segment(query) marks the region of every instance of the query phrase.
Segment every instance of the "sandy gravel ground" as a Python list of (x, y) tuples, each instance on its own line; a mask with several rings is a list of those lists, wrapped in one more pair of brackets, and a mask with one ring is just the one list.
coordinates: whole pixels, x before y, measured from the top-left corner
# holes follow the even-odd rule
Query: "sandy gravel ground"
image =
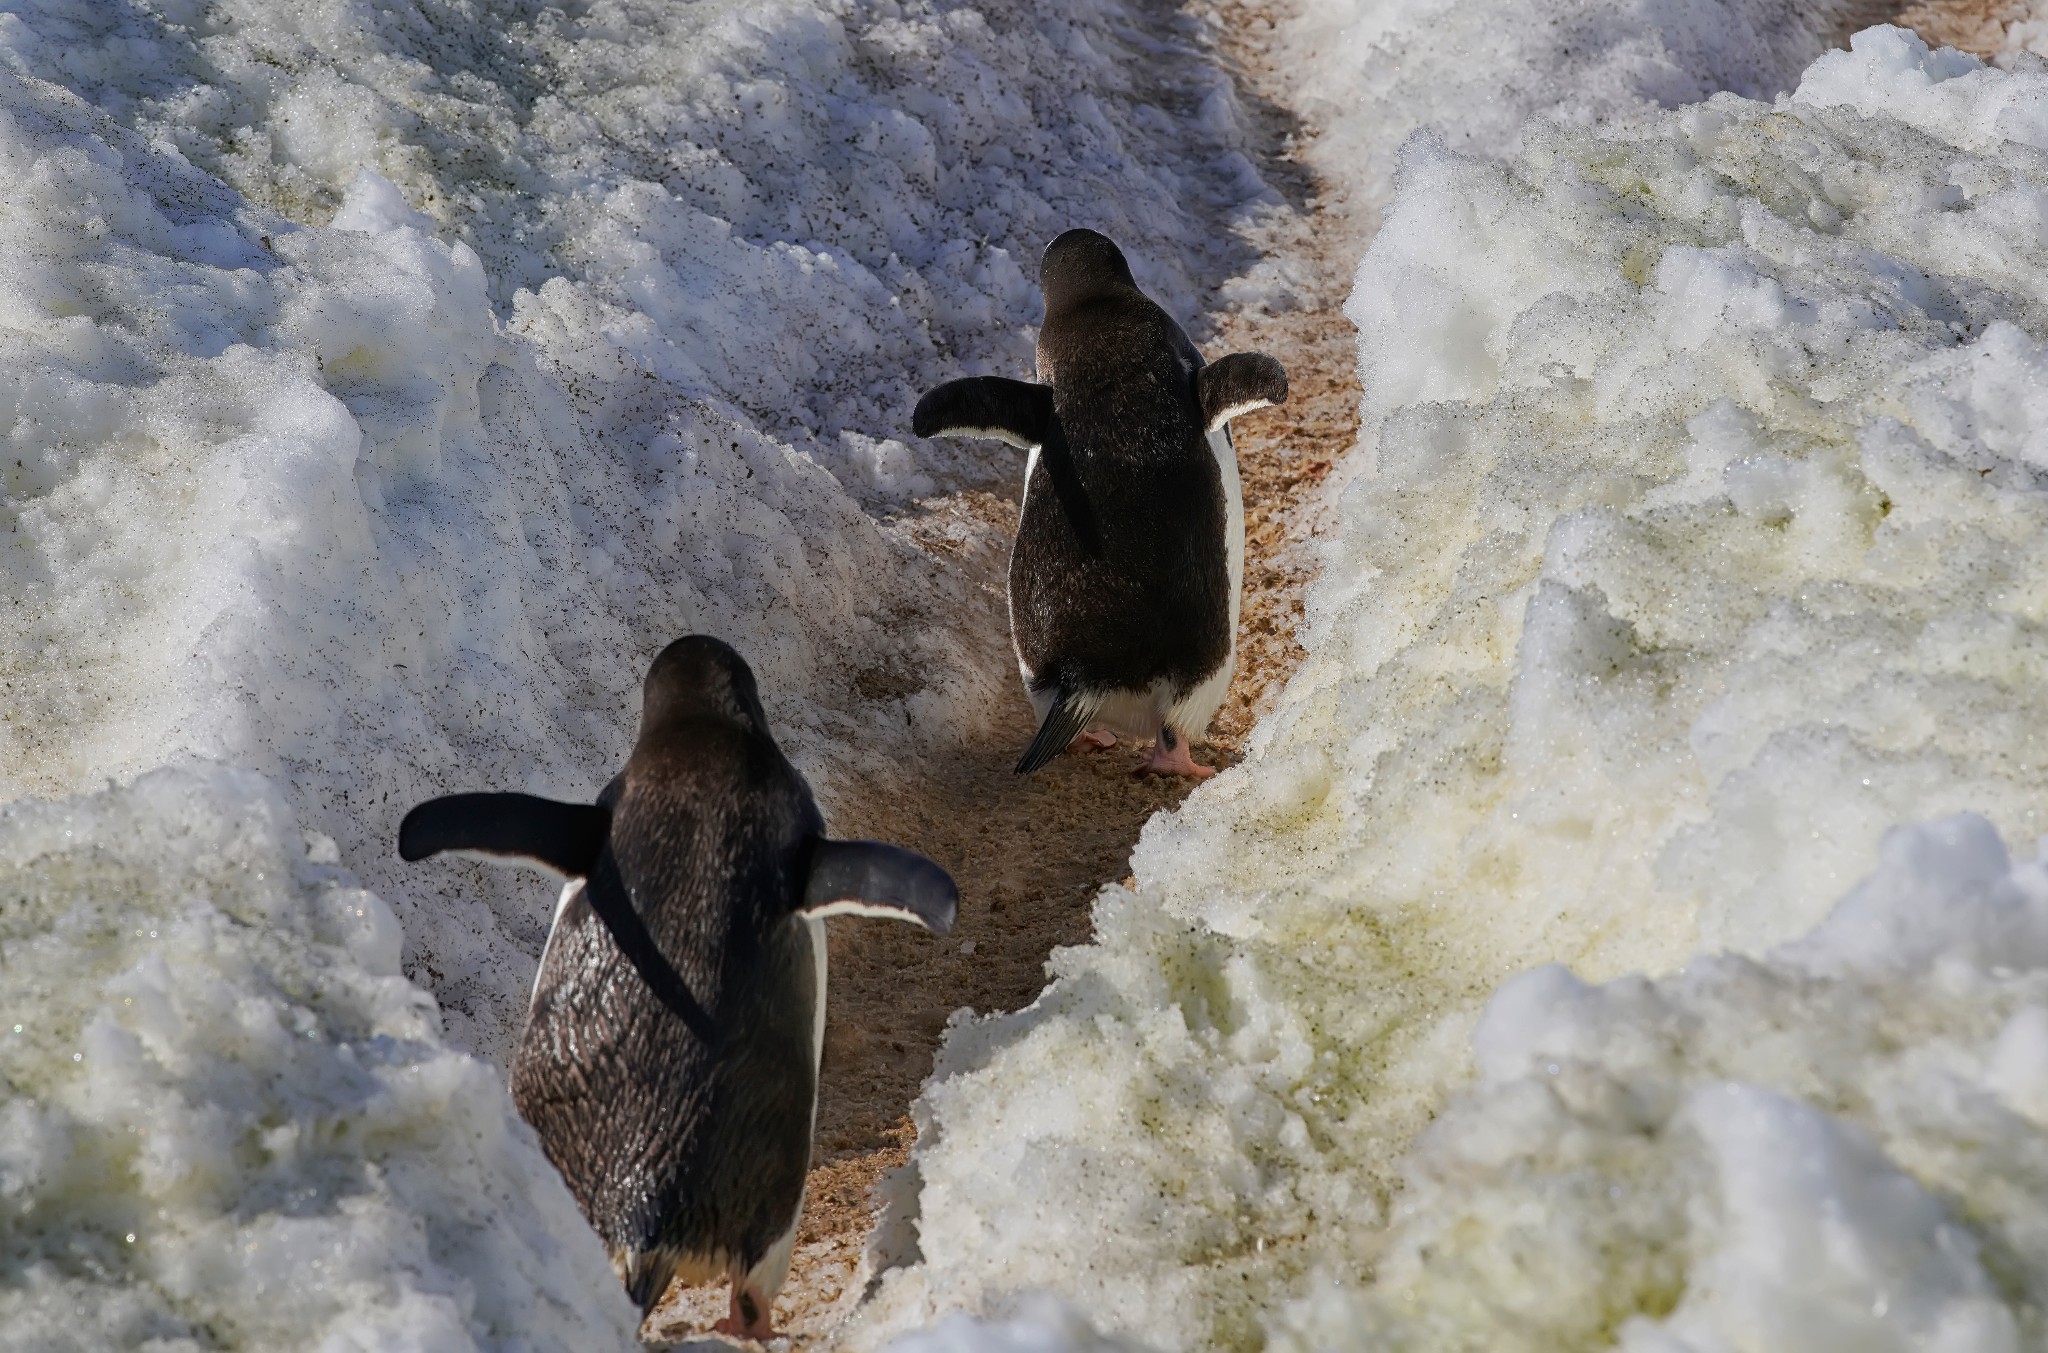
[[(885, 1173), (903, 1163), (915, 1136), (908, 1112), (952, 1012), (1017, 1010), (1037, 997), (1051, 950), (1090, 939), (1090, 904), (1102, 885), (1127, 876), (1130, 851), (1150, 814), (1180, 802), (1192, 785), (1132, 776), (1138, 748), (1065, 756), (1029, 779), (1010, 771), (1035, 726), (1021, 687), (1012, 685), (978, 740), (918, 768), (911, 780), (878, 786), (832, 822), (835, 833), (891, 839), (921, 850), (950, 868), (962, 890), (956, 933), (940, 941), (910, 927), (831, 921), (832, 975), (814, 1161), (791, 1279), (777, 1304), (776, 1324), (800, 1346), (820, 1346), (863, 1296), (863, 1251), (876, 1222), (872, 1191)], [(1353, 330), (1340, 311), (1364, 236), (1358, 225), (1319, 214), (1316, 184), (1301, 160), (1315, 130), (1290, 122), (1281, 107), (1285, 85), (1262, 58), (1265, 18), (1229, 0), (1206, 10), (1247, 103), (1267, 123), (1266, 175), (1297, 209), (1265, 244), (1288, 260), (1303, 283), (1305, 302), (1293, 312), (1220, 316), (1200, 345), (1211, 358), (1244, 348), (1269, 352), (1289, 369), (1290, 402), (1234, 424), (1246, 502), (1247, 558), (1237, 674), (1198, 759), (1228, 766), (1301, 657), (1296, 637), (1322, 519), (1317, 489), (1352, 446), (1356, 430)], [(1007, 646), (1001, 582), (1021, 488), (1021, 477), (996, 492), (969, 492), (931, 500), (896, 524), (906, 535), (981, 579), (982, 623)], [(1862, 5), (1844, 32), (1889, 18), (1913, 26), (1929, 39), (1988, 54), (2028, 0), (1933, 0), (1900, 11), (1894, 2)], [(655, 1342), (686, 1339), (725, 1314), (724, 1289), (678, 1289), (643, 1331)]]
[[(1888, 15), (1889, 21), (1915, 29), (1929, 44), (1951, 46), (1988, 58), (2001, 48), (2007, 25), (2029, 13), (2035, 0), (1926, 0)], [(1878, 7), (1890, 11), (1891, 6)]]

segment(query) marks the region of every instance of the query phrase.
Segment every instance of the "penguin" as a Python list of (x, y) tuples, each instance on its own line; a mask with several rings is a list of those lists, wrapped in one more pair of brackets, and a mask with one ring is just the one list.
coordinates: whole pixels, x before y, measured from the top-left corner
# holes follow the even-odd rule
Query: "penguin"
[(945, 935), (956, 920), (957, 890), (947, 871), (925, 857), (887, 844), (829, 839), (810, 789), (771, 736), (751, 670), (733, 649), (713, 637), (687, 636), (664, 648), (646, 675), (638, 736), (624, 768), (591, 804), (563, 803), (518, 793), (469, 793), (434, 799), (411, 809), (399, 828), (399, 855), (410, 862), (452, 851), (538, 864), (565, 878), (510, 1071), (512, 1098), (610, 1252), (615, 1270), (645, 1316), (675, 1279), (731, 1282), (730, 1310), (717, 1332), (760, 1340), (773, 1336), (772, 1304), (788, 1273), (810, 1157), (826, 1005), (825, 916), (848, 914), (904, 920)]
[(1113, 746), (1116, 732), (1156, 740), (1139, 772), (1207, 778), (1214, 770), (1193, 760), (1188, 744), (1204, 733), (1233, 676), (1243, 574), (1244, 528), (1241, 486), (1229, 422), (1242, 414), (1286, 401), (1288, 380), (1280, 363), (1263, 354), (1237, 353), (1208, 364), (1174, 319), (1139, 289), (1121, 249), (1099, 232), (1073, 228), (1046, 248), (1041, 271), (1045, 313), (1036, 348), (1037, 383), (987, 376), (948, 381), (920, 398), (911, 419), (915, 435), (994, 438), (1028, 451), (1024, 496), (1008, 574), (1009, 608), (1017, 663), (1040, 723), (1015, 771), (1030, 774), (1070, 745)]

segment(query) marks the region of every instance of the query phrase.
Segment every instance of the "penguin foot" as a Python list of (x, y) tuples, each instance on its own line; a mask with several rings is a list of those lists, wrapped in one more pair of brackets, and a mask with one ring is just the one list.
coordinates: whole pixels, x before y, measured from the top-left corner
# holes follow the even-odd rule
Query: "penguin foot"
[(764, 1342), (778, 1337), (772, 1326), (772, 1302), (739, 1284), (734, 1284), (728, 1316), (713, 1326), (714, 1333), (731, 1337)]
[(1116, 746), (1118, 736), (1112, 731), (1102, 726), (1091, 726), (1077, 735), (1068, 745), (1068, 752), (1082, 753), (1104, 750)]
[(1200, 780), (1212, 777), (1216, 772), (1214, 768), (1202, 765), (1194, 761), (1185, 741), (1162, 729), (1162, 736), (1154, 745), (1144, 762), (1133, 771), (1135, 775), (1183, 776)]

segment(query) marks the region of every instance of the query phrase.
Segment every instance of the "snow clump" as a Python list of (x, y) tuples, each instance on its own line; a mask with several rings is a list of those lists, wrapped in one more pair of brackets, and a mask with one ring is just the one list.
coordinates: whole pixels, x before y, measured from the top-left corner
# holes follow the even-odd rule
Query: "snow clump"
[(1404, 1188), (1370, 1288), (1349, 1286), (1341, 1269), (1321, 1268), (1272, 1323), (1274, 1347), (1309, 1349), (1366, 1339), (1379, 1348), (1536, 1350), (1606, 1344), (1634, 1353), (1729, 1349), (2019, 1352), (2048, 1338), (2048, 1233), (2039, 1208), (2048, 1168), (2048, 860), (2013, 861), (1983, 818), (1963, 815), (1888, 835), (1875, 873), (1841, 901), (1811, 935), (1764, 958), (1710, 957), (1660, 980), (1628, 976), (1594, 988), (1554, 965), (1513, 978), (1491, 1001), (1473, 1038), (1480, 1076), (1426, 1132), (1404, 1167)]
[(277, 790), (248, 772), (195, 768), (152, 772), (125, 788), (62, 801), (23, 801), (0, 810), (0, 1204), (0, 1350), (389, 1349), (417, 1350), (634, 1349), (637, 1321), (596, 1240), (491, 1066), (447, 1045), (433, 1000), (399, 973), (399, 926), (391, 911), (335, 864), (333, 842), (301, 834)]
[(1433, 129), (1457, 152), (1498, 157), (1516, 152), (1532, 117), (1589, 126), (1654, 107), (1673, 108), (1725, 91), (1766, 100), (1797, 83), (1802, 70), (1832, 44), (1857, 6), (1856, 0), (1701, 0), (1676, 6), (1621, 0), (1324, 0), (1275, 17), (1273, 58), (1298, 74), (1297, 105), (1324, 132), (1308, 152), (1355, 224), (1374, 224), (1390, 198), (1399, 147), (1413, 129)]

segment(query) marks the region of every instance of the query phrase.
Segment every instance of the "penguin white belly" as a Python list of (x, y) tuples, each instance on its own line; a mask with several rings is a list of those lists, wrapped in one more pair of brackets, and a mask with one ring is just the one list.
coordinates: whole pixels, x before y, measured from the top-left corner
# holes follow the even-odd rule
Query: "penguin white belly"
[[(817, 1101), (816, 1076), (821, 1063), (827, 1004), (828, 953), (823, 918), (802, 915), (812, 951), (814, 979), (814, 1006), (812, 1022), (812, 1042), (814, 1089), (811, 1105), (809, 1137), (814, 1137)], [(794, 1242), (803, 1209), (804, 1195), (800, 1194), (798, 1204), (790, 1218), (788, 1228), (744, 1276), (745, 1285), (761, 1295), (769, 1307), (786, 1280), (793, 1256)]]
[[(1026, 659), (1019, 642), (1014, 605), (1014, 588), (1005, 587), (1006, 610), (1012, 639), (1013, 652), (1017, 659), (1020, 674), (1028, 691), (1036, 692), (1037, 673)], [(1023, 521), (1023, 513), (1028, 507), (1030, 488), (1040, 453), (1040, 445), (1033, 444), (1028, 449), (1022, 491), (1019, 504), (1019, 522)], [(1045, 707), (1037, 708), (1041, 722), (1052, 697), (1048, 694), (1045, 698)], [(1035, 692), (1032, 696), (1035, 707), (1041, 704)]]
[(1156, 735), (1162, 722), (1176, 704), (1171, 683), (1161, 679), (1148, 688), (1136, 690), (1108, 689), (1100, 693), (1093, 720), (1125, 736), (1136, 738), (1148, 738)]
[[(825, 1030), (828, 969), (828, 957), (825, 925), (821, 917), (806, 915), (802, 919), (808, 930), (813, 954), (814, 974), (813, 1049), (813, 1065), (814, 1079), (821, 1064), (823, 1039)], [(815, 1128), (816, 1096), (814, 1092), (812, 1104), (812, 1123)]]
[(1233, 659), (1241, 609), (1245, 540), (1245, 526), (1241, 478), (1230, 432), (1227, 424), (1210, 431), (1207, 439), (1218, 466), (1226, 503), (1226, 542), (1228, 551), (1230, 650)]
[(1225, 539), (1228, 569), (1228, 647), (1224, 659), (1217, 669), (1171, 705), (1165, 720), (1191, 737), (1200, 737), (1225, 697), (1234, 673), (1237, 634), (1241, 614), (1245, 537), (1242, 483), (1231, 437), (1226, 423), (1209, 432), (1207, 440), (1219, 470), (1226, 506)]

